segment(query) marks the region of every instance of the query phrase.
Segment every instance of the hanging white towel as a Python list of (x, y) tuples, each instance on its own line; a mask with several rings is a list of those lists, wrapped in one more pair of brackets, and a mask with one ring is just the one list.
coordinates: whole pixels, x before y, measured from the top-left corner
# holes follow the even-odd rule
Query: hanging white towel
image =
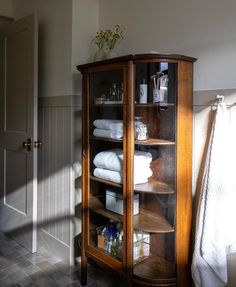
[(235, 226), (236, 210), (236, 202), (235, 175), (233, 177), (233, 172), (235, 172), (235, 146), (232, 148), (231, 134), (229, 128), (229, 115), (225, 105), (222, 101), (218, 105), (215, 119), (210, 139), (200, 198), (197, 220), (194, 251), (192, 265), (192, 274), (196, 287), (222, 287), (226, 285), (228, 280), (227, 271), (227, 255), (236, 250), (236, 230)]

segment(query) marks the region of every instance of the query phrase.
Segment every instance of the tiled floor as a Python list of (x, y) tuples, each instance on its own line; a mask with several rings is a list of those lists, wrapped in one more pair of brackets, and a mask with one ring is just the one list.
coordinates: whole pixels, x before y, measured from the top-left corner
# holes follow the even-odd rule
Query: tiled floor
[[(32, 254), (23, 248), (13, 240), (0, 233), (0, 287), (22, 287), (36, 286), (39, 287), (58, 287), (81, 286), (79, 280), (80, 277), (79, 266), (74, 267), (70, 267), (66, 265), (58, 258), (49, 254), (49, 252), (42, 248), (36, 253)], [(88, 287), (125, 287), (125, 285), (113, 278), (108, 276), (99, 269), (89, 266), (88, 267)]]

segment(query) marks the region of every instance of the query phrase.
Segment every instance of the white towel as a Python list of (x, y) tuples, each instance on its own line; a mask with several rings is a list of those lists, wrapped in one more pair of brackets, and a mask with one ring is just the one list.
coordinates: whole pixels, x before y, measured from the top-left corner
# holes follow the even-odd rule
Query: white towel
[[(93, 123), (94, 126), (99, 129), (106, 130), (110, 130), (119, 132), (123, 133), (123, 121), (121, 120), (103, 119), (96, 119)], [(139, 126), (139, 125), (144, 123), (138, 120), (135, 120), (135, 126)]]
[[(94, 176), (98, 177), (105, 180), (111, 181), (117, 183), (123, 183), (123, 174), (124, 173), (115, 171), (99, 168), (95, 168), (94, 172)], [(134, 175), (134, 184), (139, 184), (148, 182), (148, 178), (147, 176), (142, 174), (137, 174), (139, 175)]]
[(102, 119), (98, 119), (93, 122), (93, 124), (94, 126), (99, 129), (106, 130), (118, 131), (123, 133), (123, 121), (121, 120)]
[(100, 129), (96, 128), (95, 130), (94, 128), (93, 135), (97, 137), (101, 137), (113, 139), (119, 139), (123, 138), (123, 131), (109, 130)]
[[(97, 167), (115, 171), (119, 171), (119, 172), (123, 170), (123, 151), (120, 149), (113, 149), (111, 150), (103, 151), (97, 154), (94, 159), (94, 165)], [(148, 169), (152, 160), (152, 156), (151, 153), (147, 152), (139, 151), (135, 151), (134, 156), (134, 169), (136, 174), (144, 172), (145, 174), (145, 170)]]
[(195, 239), (195, 245), (192, 264), (192, 274), (196, 287), (222, 287), (226, 285), (228, 280), (227, 273), (227, 255), (236, 250), (236, 230), (235, 226), (236, 210), (236, 192), (233, 173), (235, 173), (235, 146), (232, 148), (231, 134), (229, 130), (229, 123), (228, 112), (224, 103), (219, 103), (213, 128), (209, 144), (208, 152), (204, 174), (198, 211)]

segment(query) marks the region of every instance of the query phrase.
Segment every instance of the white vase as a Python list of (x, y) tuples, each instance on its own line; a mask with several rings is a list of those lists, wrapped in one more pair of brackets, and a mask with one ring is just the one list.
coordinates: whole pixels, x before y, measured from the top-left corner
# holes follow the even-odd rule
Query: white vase
[(110, 50), (105, 53), (105, 58), (108, 59), (116, 57), (117, 54), (115, 54), (117, 53), (112, 50)]
[(102, 50), (97, 50), (94, 56), (94, 61), (100, 61), (105, 59), (106, 57), (105, 52)]

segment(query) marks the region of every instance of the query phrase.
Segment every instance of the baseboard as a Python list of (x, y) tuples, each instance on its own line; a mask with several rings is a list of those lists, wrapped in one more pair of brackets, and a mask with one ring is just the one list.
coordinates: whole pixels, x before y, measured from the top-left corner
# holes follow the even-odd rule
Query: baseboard
[(37, 242), (37, 247), (38, 249), (43, 246), (46, 249), (52, 254), (59, 258), (63, 261), (63, 263), (72, 265), (73, 263), (74, 262), (70, 262), (70, 248), (64, 243), (60, 241), (56, 238), (51, 235), (40, 228), (38, 228), (38, 230), (37, 237), (38, 235)]

